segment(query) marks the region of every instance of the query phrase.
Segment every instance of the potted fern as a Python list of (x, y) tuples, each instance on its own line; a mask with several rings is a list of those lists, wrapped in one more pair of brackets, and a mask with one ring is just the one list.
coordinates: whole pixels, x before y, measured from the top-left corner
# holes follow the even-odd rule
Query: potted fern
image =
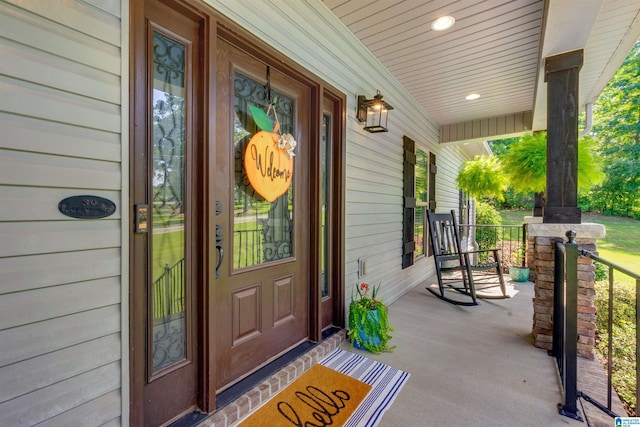
[(379, 353), (392, 350), (389, 346), (389, 340), (392, 338), (390, 334), (393, 330), (388, 319), (388, 310), (381, 300), (376, 298), (379, 286), (371, 288), (371, 296), (368, 295), (370, 288), (367, 283), (362, 283), (356, 286), (357, 298), (352, 297), (350, 305), (348, 326), (349, 326), (348, 336), (350, 337), (352, 346), (358, 349), (362, 349), (375, 353)]
[(466, 161), (461, 167), (456, 179), (459, 188), (464, 191), (470, 196), (476, 198), (496, 198), (500, 200), (504, 199), (503, 193), (507, 187), (507, 183), (498, 158), (490, 156), (477, 156), (472, 160)]
[(529, 279), (530, 269), (525, 266), (526, 247), (522, 243), (518, 243), (511, 255), (511, 261), (509, 267), (509, 274), (512, 280), (516, 282), (524, 282)]

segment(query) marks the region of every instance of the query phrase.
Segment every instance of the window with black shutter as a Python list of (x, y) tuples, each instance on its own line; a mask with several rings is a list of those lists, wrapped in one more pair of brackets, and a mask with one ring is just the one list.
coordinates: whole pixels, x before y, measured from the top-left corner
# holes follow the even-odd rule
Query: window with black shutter
[[(432, 153), (429, 153), (429, 168), (428, 191), (428, 195), (429, 205), (428, 207), (431, 212), (435, 212), (436, 208), (436, 176), (437, 172), (436, 159), (436, 155)], [(433, 255), (433, 251), (431, 245), (427, 245), (428, 247), (428, 256)]]
[(415, 200), (414, 223), (414, 240), (415, 244), (414, 253), (414, 258), (417, 259), (426, 255), (426, 248), (428, 245), (427, 233), (428, 229), (426, 222), (426, 211), (428, 210), (429, 202), (428, 182), (429, 180), (429, 153), (420, 149), (416, 149), (415, 180), (414, 192)]
[(414, 186), (416, 157), (415, 152), (415, 141), (405, 135), (403, 138), (404, 149), (403, 194), (404, 198), (403, 221), (403, 243), (402, 266), (403, 269), (413, 265), (414, 261), (414, 252), (415, 248), (414, 235), (415, 190)]

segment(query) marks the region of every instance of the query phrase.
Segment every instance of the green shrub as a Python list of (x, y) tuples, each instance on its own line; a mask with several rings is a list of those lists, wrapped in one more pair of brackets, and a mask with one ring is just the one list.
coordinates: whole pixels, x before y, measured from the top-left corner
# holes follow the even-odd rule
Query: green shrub
[[(502, 229), (497, 227), (476, 227), (476, 241), (480, 249), (485, 249), (496, 248), (497, 242), (502, 240)], [(487, 203), (481, 202), (476, 202), (476, 223), (479, 225), (502, 225), (502, 218), (498, 210)], [(482, 262), (488, 261), (485, 259), (478, 260)], [(488, 254), (480, 254), (485, 256)]]
[(518, 209), (531, 211), (534, 207), (534, 195), (531, 193), (523, 193), (517, 192), (512, 188), (510, 187), (503, 193), (504, 197), (504, 201), (497, 203), (494, 199), (493, 203), (500, 209), (505, 209), (509, 210), (514, 209)]
[(608, 280), (609, 274), (608, 268), (603, 264), (596, 261), (594, 261), (595, 269), (596, 267), (595, 274), (595, 280), (596, 282)]

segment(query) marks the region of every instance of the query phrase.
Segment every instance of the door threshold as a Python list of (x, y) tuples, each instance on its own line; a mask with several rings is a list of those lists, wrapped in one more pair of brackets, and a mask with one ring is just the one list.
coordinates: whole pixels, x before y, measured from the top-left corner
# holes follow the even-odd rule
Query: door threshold
[(316, 347), (318, 343), (311, 341), (305, 341), (246, 377), (236, 383), (223, 391), (216, 396), (216, 407), (221, 408), (227, 405), (243, 395), (249, 390), (284, 368), (296, 359)]
[[(202, 426), (229, 427), (236, 424), (288, 385), (338, 347), (347, 338), (344, 330), (337, 328), (331, 328), (323, 332), (322, 342), (318, 343), (307, 341), (301, 344), (221, 393), (216, 398), (216, 405), (218, 409), (213, 414), (203, 414), (198, 412), (198, 416), (189, 415), (171, 425), (170, 427), (187, 427)], [(185, 418), (191, 418), (191, 424), (178, 424)]]
[(166, 427), (193, 427), (197, 425), (204, 420), (210, 415), (196, 410), (184, 416), (172, 423)]
[[(252, 388), (284, 368), (291, 363), (317, 346), (323, 344), (308, 340), (300, 344), (286, 353), (279, 357), (222, 392), (216, 396), (216, 408), (222, 408), (240, 397)], [(332, 335), (340, 331), (340, 328), (331, 328), (323, 333), (322, 340), (324, 341)], [(324, 335), (327, 331), (327, 336)]]

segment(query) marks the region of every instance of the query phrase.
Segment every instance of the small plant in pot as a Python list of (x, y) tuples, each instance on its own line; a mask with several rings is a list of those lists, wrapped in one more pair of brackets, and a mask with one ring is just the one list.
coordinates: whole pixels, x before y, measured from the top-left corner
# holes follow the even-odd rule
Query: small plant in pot
[[(357, 298), (352, 297), (349, 310), (348, 333), (353, 347), (369, 351), (373, 353), (379, 353), (392, 350), (389, 343), (393, 329), (389, 323), (387, 307), (383, 303), (377, 296), (379, 286), (371, 288), (366, 283), (362, 283), (356, 286)], [(368, 295), (371, 290), (371, 296)]]
[(530, 271), (529, 267), (525, 267), (526, 246), (521, 243), (519, 243), (514, 250), (511, 255), (511, 261), (509, 267), (509, 274), (511, 278), (514, 282), (524, 282), (528, 280)]

